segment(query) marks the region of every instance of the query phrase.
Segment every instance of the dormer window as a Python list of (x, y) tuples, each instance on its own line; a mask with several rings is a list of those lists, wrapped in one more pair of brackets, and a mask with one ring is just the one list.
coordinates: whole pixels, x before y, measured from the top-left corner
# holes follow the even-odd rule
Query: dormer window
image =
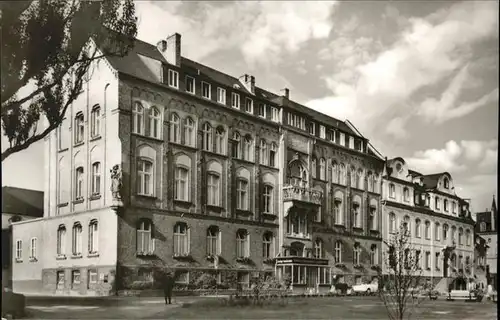
[(315, 135), (315, 124), (314, 122), (310, 122), (308, 128), (308, 130), (311, 135)]
[(401, 173), (403, 169), (403, 168), (402, 164), (398, 162), (396, 165), (396, 171), (399, 173)]
[(233, 92), (231, 96), (231, 105), (233, 108), (240, 109), (240, 97), (238, 93)]
[(325, 126), (321, 125), (320, 126), (320, 138), (325, 139), (326, 137), (326, 131)]
[(259, 104), (258, 112), (258, 116), (264, 118), (266, 118), (266, 105), (262, 103)]
[(448, 178), (444, 178), (443, 182), (444, 186), (445, 189), (449, 189), (449, 180)]
[(179, 85), (179, 75), (177, 71), (169, 69), (168, 72), (168, 85), (171, 87), (178, 89)]
[(206, 82), (202, 82), (202, 96), (207, 99), (211, 99), (211, 86), (210, 84)]
[(193, 77), (187, 76), (186, 77), (186, 92), (193, 94), (195, 94), (195, 79)]
[(217, 102), (225, 105), (226, 103), (226, 90), (222, 88), (218, 87), (217, 90)]
[(245, 112), (249, 113), (253, 113), (253, 100), (249, 98), (246, 98), (245, 103)]
[(349, 139), (349, 147), (350, 149), (354, 149), (354, 137), (350, 136)]

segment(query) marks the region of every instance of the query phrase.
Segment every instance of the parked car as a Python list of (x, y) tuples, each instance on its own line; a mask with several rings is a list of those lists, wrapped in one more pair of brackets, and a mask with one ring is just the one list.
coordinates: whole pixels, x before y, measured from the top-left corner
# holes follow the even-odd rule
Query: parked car
[(373, 282), (371, 283), (367, 283), (358, 285), (354, 285), (352, 288), (352, 291), (356, 294), (370, 294), (378, 292), (378, 284), (377, 282)]
[(1, 312), (2, 318), (6, 318), (10, 315), (13, 318), (18, 318), (24, 316), (25, 312), (25, 308), (26, 300), (24, 295), (12, 292), (10, 289), (2, 287), (2, 303)]

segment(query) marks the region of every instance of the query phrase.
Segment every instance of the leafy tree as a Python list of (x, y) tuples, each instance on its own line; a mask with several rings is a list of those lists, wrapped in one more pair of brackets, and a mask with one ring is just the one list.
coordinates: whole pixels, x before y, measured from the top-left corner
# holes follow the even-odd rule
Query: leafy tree
[[(91, 75), (89, 68), (93, 62), (106, 56), (124, 56), (132, 49), (137, 31), (134, 1), (106, 0), (100, 1), (63, 0), (41, 0), (37, 1), (0, 1), (1, 49), (1, 118), (3, 133), (8, 139), (9, 147), (2, 152), (2, 161), (12, 154), (27, 148), (33, 143), (42, 139), (61, 124), (68, 106), (81, 94), (83, 85)], [(47, 126), (40, 131), (38, 124), (42, 117), (47, 120)]]
[(379, 270), (378, 277), (379, 288), (378, 293), (386, 308), (390, 320), (396, 320), (409, 319), (417, 306), (423, 301), (422, 297), (414, 290), (421, 285), (422, 271), (419, 261), (415, 253), (415, 249), (410, 241), (411, 237), (408, 229), (403, 225), (390, 239), (384, 242), (387, 247), (387, 253), (384, 260), (386, 268), (386, 274), (382, 274), (382, 270)]

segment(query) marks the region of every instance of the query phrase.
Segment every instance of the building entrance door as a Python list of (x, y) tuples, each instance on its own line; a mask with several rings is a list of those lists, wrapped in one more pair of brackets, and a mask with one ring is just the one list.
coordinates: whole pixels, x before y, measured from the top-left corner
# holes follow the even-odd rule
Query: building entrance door
[(313, 267), (310, 267), (306, 269), (308, 269), (307, 280), (307, 285), (308, 289), (312, 289), (316, 290), (317, 282), (317, 268)]

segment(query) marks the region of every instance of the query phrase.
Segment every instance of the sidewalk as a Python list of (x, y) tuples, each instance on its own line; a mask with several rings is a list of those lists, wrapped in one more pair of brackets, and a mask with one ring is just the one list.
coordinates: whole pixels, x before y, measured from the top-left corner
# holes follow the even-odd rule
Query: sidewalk
[[(122, 306), (142, 304), (164, 304), (164, 297), (141, 297), (119, 296), (67, 296), (45, 295), (26, 295), (26, 306), (59, 306), (63, 305), (70, 306)], [(192, 301), (200, 298), (198, 297), (174, 297), (173, 300), (181, 303), (187, 301)]]

